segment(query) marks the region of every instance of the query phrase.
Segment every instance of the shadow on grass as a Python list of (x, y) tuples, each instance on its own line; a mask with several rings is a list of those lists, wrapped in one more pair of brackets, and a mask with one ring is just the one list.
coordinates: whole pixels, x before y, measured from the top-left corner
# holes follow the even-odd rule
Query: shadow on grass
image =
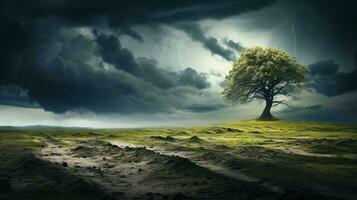
[(113, 199), (101, 189), (67, 173), (59, 166), (54, 165), (41, 160), (33, 156), (30, 150), (19, 147), (6, 147), (2, 146), (0, 149), (0, 199), (51, 199), (58, 200), (62, 199), (71, 200), (78, 200), (82, 199), (91, 200)]

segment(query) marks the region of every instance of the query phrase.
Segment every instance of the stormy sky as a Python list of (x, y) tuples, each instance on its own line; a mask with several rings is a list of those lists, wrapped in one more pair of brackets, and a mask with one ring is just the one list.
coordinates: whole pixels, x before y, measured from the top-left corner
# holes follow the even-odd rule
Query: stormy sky
[(305, 88), (290, 99), (290, 107), (275, 107), (273, 113), (280, 118), (300, 120), (357, 122), (357, 4), (352, 0), (339, 1), (301, 0), (223, 0), (219, 1), (203, 0), (190, 1), (138, 0), (126, 1), (96, 0), (62, 0), (58, 1), (38, 0), (34, 1), (16, 0), (5, 0), (0, 2), (0, 125), (32, 125), (36, 124), (49, 125), (107, 127), (188, 126), (255, 118), (259, 115), (263, 106), (263, 102), (255, 102), (245, 105), (232, 106), (224, 102), (220, 94), (224, 80), (234, 61), (245, 48), (255, 46), (282, 48), (310, 68), (309, 82)]

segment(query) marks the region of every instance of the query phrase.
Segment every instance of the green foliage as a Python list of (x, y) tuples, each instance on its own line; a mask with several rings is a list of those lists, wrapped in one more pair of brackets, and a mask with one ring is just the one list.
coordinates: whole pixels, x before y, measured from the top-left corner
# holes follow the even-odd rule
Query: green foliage
[(306, 75), (308, 71), (306, 66), (297, 63), (296, 59), (290, 56), (282, 50), (274, 48), (268, 48), (264, 49), (260, 47), (246, 48), (239, 59), (235, 61), (232, 69), (226, 79), (224, 91), (222, 92), (224, 99), (234, 104), (239, 103), (248, 103), (255, 99), (259, 99), (267, 101), (272, 101), (272, 106), (284, 103), (283, 101), (274, 101), (274, 97), (280, 95), (282, 96), (291, 94), (292, 90), (291, 89), (297, 86), (300, 86), (307, 80)]

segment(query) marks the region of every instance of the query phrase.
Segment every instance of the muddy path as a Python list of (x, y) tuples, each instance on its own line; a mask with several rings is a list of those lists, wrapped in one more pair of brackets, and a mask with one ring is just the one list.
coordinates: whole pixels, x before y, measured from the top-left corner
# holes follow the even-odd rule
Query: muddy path
[[(260, 186), (264, 187), (273, 192), (283, 194), (285, 193), (284, 189), (278, 186), (265, 182), (263, 182), (256, 178), (250, 176), (246, 174), (241, 170), (231, 169), (225, 166), (206, 160), (200, 160), (195, 157), (195, 153), (191, 151), (179, 151), (169, 150), (162, 147), (149, 147), (148, 149), (163, 155), (176, 156), (183, 158), (188, 159), (198, 165), (215, 173), (231, 178), (241, 181), (246, 182), (259, 184)], [(131, 147), (138, 148), (143, 146), (135, 145), (123, 142), (110, 141), (110, 143), (119, 147)]]
[[(163, 147), (149, 147), (148, 149), (163, 155), (172, 155), (177, 156), (188, 159), (197, 165), (220, 175), (248, 183), (252, 183), (257, 185), (277, 194), (291, 198), (291, 196), (297, 195), (294, 193), (302, 193), (306, 192), (309, 196), (311, 193), (315, 193), (319, 195), (323, 195), (325, 197), (314, 197), (315, 199), (324, 198), (339, 199), (342, 197), (337, 193), (329, 192), (326, 188), (322, 187), (316, 187), (312, 190), (306, 191), (303, 189), (295, 188), (291, 189), (292, 187), (279, 182), (275, 183), (261, 180), (255, 177), (248, 175), (245, 168), (239, 169), (230, 168), (230, 167), (219, 162), (219, 158), (210, 159), (206, 159), (196, 156), (198, 152), (183, 150), (177, 150), (167, 149)], [(328, 154), (323, 154), (311, 153), (301, 148), (297, 148), (293, 146), (292, 147), (277, 149), (285, 153), (294, 155), (314, 157), (319, 157), (332, 158), (336, 156)], [(124, 142), (110, 141), (113, 145), (117, 145), (121, 147), (129, 146), (132, 147), (141, 147), (135, 145), (126, 143)], [(235, 157), (234, 152), (227, 150), (225, 154)], [(348, 195), (344, 195), (344, 199), (354, 199), (352, 196), (352, 198)]]
[(109, 194), (119, 199), (243, 199), (247, 198), (258, 199), (276, 199), (282, 191), (275, 190), (257, 180), (242, 174), (208, 162), (193, 160), (190, 152), (169, 151), (165, 149), (156, 147), (148, 149), (123, 143), (109, 143), (96, 140), (90, 141), (66, 141), (63, 145), (49, 140), (45, 140), (47, 146), (37, 151), (35, 154), (40, 159), (61, 165), (65, 171), (80, 177), (89, 182), (94, 183), (102, 188)]

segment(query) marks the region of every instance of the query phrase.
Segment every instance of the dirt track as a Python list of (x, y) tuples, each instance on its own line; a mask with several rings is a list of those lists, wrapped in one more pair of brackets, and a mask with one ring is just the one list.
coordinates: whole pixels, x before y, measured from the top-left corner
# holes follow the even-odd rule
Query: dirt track
[[(166, 199), (164, 198), (183, 199), (191, 198), (198, 199), (224, 199), (226, 194), (239, 196), (239, 187), (245, 186), (244, 182), (251, 186), (254, 182), (254, 186), (263, 190), (263, 186), (275, 192), (282, 192), (278, 190), (272, 190), (269, 186), (265, 186), (261, 183), (257, 184), (258, 180), (253, 179), (238, 172), (231, 171), (225, 168), (202, 161), (190, 161), (190, 152), (172, 152), (159, 148), (146, 149), (141, 147), (121, 143), (116, 145), (97, 141), (73, 141), (69, 143), (71, 145), (59, 145), (52, 142), (46, 141), (48, 145), (37, 152), (36, 156), (41, 159), (60, 165), (68, 172), (98, 185), (110, 194), (123, 199), (135, 199), (139, 198), (156, 199)], [(230, 194), (225, 191), (228, 188), (232, 188), (232, 185), (238, 188), (235, 194)]]

